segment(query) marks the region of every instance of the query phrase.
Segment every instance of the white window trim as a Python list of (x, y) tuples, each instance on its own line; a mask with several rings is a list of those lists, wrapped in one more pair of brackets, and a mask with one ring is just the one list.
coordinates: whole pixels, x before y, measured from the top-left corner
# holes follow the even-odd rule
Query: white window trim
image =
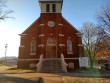
[(22, 45), (19, 47), (22, 48), (26, 46)]
[(65, 44), (59, 44), (60, 48), (61, 47), (65, 46)]
[(75, 34), (79, 37), (82, 37), (83, 33), (77, 33)]
[(44, 37), (45, 35), (44, 34), (40, 34), (39, 37)]
[(64, 25), (59, 23), (59, 24), (57, 25), (62, 26)]
[(30, 53), (30, 55), (36, 55), (36, 53)]
[(58, 35), (64, 37), (64, 34), (60, 34)]
[(20, 36), (26, 36), (28, 34), (17, 34)]
[(39, 26), (44, 26), (44, 24), (39, 24)]
[(40, 44), (40, 45), (37, 46), (39, 47), (44, 47), (44, 44)]

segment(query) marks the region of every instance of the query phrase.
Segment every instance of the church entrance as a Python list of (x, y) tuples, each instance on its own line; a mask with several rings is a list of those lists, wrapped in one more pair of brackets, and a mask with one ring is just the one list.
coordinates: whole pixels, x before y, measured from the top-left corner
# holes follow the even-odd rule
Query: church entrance
[(55, 38), (51, 37), (49, 39), (48, 37), (47, 43), (46, 54), (46, 58), (56, 58), (56, 42)]

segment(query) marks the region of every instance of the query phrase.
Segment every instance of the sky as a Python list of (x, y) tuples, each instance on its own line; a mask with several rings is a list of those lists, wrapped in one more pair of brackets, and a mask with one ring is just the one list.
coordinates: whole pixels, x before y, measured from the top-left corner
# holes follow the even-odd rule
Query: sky
[[(8, 19), (4, 21), (0, 21), (0, 57), (4, 57), (5, 55), (5, 44), (8, 44), (6, 55), (7, 56), (18, 56), (18, 52), (20, 44), (20, 38), (18, 34), (22, 33), (22, 32), (30, 26), (40, 15), (40, 9), (39, 5), (38, 0), (7, 0), (8, 9), (10, 9), (14, 11), (15, 12), (9, 15), (15, 18), (13, 19)], [(110, 0), (63, 0), (62, 14), (65, 19), (69, 22), (76, 28), (79, 30), (83, 23), (87, 21), (95, 23), (97, 22), (95, 17), (97, 12), (98, 11), (103, 7), (107, 5), (110, 5)]]

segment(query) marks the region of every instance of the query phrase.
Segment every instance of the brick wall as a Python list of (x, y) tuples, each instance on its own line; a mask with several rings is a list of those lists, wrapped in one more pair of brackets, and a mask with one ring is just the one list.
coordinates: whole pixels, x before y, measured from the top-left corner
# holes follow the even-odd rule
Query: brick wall
[[(22, 36), (21, 37), (21, 42), (20, 46), (21, 46), (19, 49), (19, 57), (17, 58), (22, 59), (39, 59), (40, 55), (43, 54), (45, 58), (46, 56), (46, 51), (47, 41), (50, 36), (51, 36), (56, 39), (57, 43), (56, 50), (57, 48), (57, 57), (60, 57), (60, 54), (64, 53), (65, 58), (77, 58), (79, 57), (78, 40), (78, 36), (75, 34), (79, 32), (73, 27), (75, 26), (73, 26), (65, 20), (61, 13), (57, 14), (52, 14), (44, 13), (44, 14), (42, 13), (38, 19), (21, 34), (27, 34)], [(67, 40), (70, 39), (71, 39), (73, 44), (73, 54), (67, 54)], [(31, 41), (34, 40), (36, 41), (36, 55), (30, 55), (30, 51)], [(33, 63), (28, 61), (27, 63), (23, 62), (19, 62), (18, 60), (18, 64), (19, 68), (25, 67), (29, 67), (30, 62), (31, 63)], [(55, 26), (51, 28), (48, 25), (48, 21), (53, 21), (55, 22)], [(37, 46), (41, 44), (44, 44), (44, 48)], [(59, 47), (59, 44), (62, 44), (66, 46)], [(39, 35), (43, 34), (45, 35), (41, 37), (39, 37)], [(21, 63), (25, 63), (24, 65), (26, 66), (19, 66), (24, 64)], [(63, 36), (59, 36), (59, 34), (65, 35)], [(39, 26), (40, 24), (45, 24), (40, 26)], [(75, 61), (75, 63), (77, 62), (79, 61)], [(69, 62), (69, 60), (66, 61)]]

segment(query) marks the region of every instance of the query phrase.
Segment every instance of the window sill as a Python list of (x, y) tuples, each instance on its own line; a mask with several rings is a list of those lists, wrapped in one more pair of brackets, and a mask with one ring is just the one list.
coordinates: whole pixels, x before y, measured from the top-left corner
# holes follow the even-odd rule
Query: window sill
[(66, 53), (69, 54), (75, 54), (73, 53)]
[(30, 53), (30, 55), (36, 55), (36, 53)]

